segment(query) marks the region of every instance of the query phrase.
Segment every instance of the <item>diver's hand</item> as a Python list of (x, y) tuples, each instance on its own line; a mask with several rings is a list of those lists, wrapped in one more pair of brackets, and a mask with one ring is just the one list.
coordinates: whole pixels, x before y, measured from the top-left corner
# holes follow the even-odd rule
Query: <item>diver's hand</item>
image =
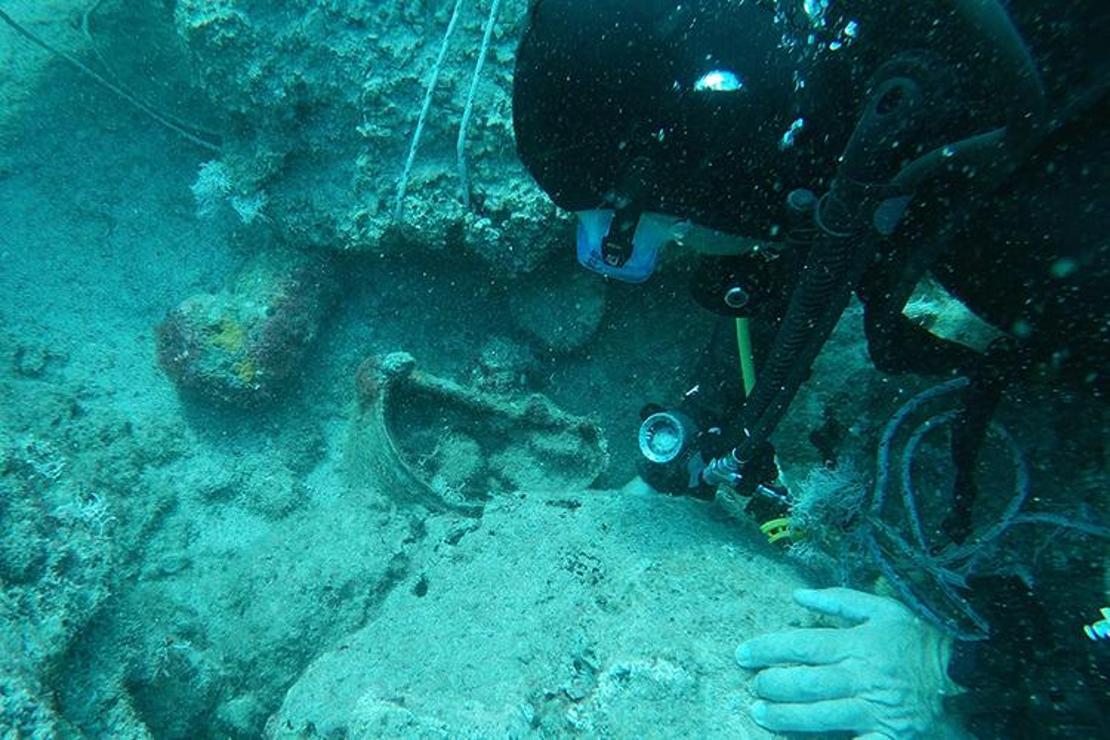
[(740, 644), (735, 655), (741, 667), (758, 670), (753, 689), (759, 699), (750, 709), (756, 723), (770, 730), (809, 732), (850, 731), (866, 739), (964, 737), (957, 725), (946, 718), (942, 708), (943, 695), (959, 690), (945, 674), (952, 640), (894, 600), (844, 588), (821, 590), (799, 590), (794, 593), (796, 603), (826, 615), (841, 617), (857, 624), (851, 627), (798, 629), (762, 636)]

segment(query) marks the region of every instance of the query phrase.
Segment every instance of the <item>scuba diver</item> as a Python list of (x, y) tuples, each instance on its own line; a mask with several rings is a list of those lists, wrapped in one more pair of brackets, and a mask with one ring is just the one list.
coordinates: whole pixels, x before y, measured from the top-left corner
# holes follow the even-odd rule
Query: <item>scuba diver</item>
[[(677, 408), (647, 407), (641, 433), (644, 479), (656, 489), (742, 501), (761, 518), (788, 510), (790, 496), (778, 483), (771, 437), (853, 294), (862, 302), (868, 351), (879, 371), (966, 377), (950, 438), (955, 485), (942, 533), (954, 545), (969, 539), (977, 493), (974, 472), (991, 418), (1005, 388), (1033, 376), (1102, 399), (1110, 351), (1110, 227), (1110, 95), (1110, 8), (1094, 0), (1047, 4), (1026, 0), (926, 0), (915, 2), (724, 0), (533, 0), (514, 71), (513, 120), (520, 160), (556, 205), (576, 215), (578, 262), (614, 280), (647, 281), (668, 243), (701, 254), (694, 292), (698, 302), (722, 316), (760, 319), (774, 334), (754, 362), (746, 350), (745, 392), (724, 399), (716, 379)], [(868, 738), (956, 736), (963, 731), (943, 708), (944, 698), (963, 693), (977, 700), (978, 715), (962, 717), (980, 737), (1107, 736), (1105, 653), (1076, 670), (1092, 683), (1053, 687), (1052, 701), (1002, 695), (1007, 672), (1039, 670), (1021, 662), (1020, 646), (1038, 638), (1036, 620), (1013, 616), (1038, 607), (1027, 589), (997, 586), (1002, 626), (981, 644), (956, 641), (896, 600), (846, 589), (798, 592), (799, 604), (856, 623), (851, 629), (809, 629), (759, 637), (738, 648), (739, 664), (758, 671), (752, 716), (761, 726), (780, 731), (849, 731)], [(927, 274), (1003, 336), (982, 353), (938, 337), (902, 314), (912, 291)]]

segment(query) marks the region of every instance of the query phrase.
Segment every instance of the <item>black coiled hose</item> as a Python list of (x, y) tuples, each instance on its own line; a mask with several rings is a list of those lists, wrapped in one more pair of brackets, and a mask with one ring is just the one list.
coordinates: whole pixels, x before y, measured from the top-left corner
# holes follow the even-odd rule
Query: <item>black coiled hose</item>
[[(732, 454), (740, 464), (752, 459), (774, 431), (846, 307), (853, 290), (876, 251), (875, 232), (870, 221), (882, 200), (904, 194), (889, 187), (902, 165), (893, 155), (905, 142), (919, 140), (937, 126), (937, 100), (947, 94), (946, 83), (933, 75), (921, 74), (932, 66), (918, 57), (906, 57), (887, 64), (852, 135), (829, 193), (818, 204), (813, 214), (822, 234), (811, 246), (789, 302), (785, 316), (752, 393), (742, 409), (740, 419), (741, 437)], [(934, 76), (925, 85), (932, 100), (926, 100), (926, 89), (916, 80)]]
[(777, 334), (768, 359), (760, 370), (757, 382), (741, 413), (741, 429), (745, 437), (737, 447), (734, 455), (740, 462), (750, 459), (754, 451), (763, 444), (774, 430), (808, 373), (812, 363), (828, 338), (847, 304), (858, 275), (853, 268), (861, 262), (858, 242), (867, 240), (839, 238), (819, 241), (812, 247), (799, 277), (799, 283), (793, 292), (782, 326)]

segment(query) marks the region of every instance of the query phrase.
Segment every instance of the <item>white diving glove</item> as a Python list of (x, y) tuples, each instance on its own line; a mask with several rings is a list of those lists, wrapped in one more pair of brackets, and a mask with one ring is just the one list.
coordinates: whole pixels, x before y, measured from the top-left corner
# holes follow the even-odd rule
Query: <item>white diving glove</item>
[(951, 639), (894, 600), (844, 588), (820, 590), (799, 590), (794, 593), (795, 602), (821, 614), (843, 618), (856, 624), (846, 628), (805, 628), (765, 635), (740, 644), (735, 655), (741, 667), (758, 670), (752, 690), (760, 699), (749, 708), (753, 720), (769, 730), (807, 732), (849, 731), (866, 740), (917, 738), (952, 738), (967, 737), (943, 712), (943, 696), (960, 691), (945, 673), (951, 651)]

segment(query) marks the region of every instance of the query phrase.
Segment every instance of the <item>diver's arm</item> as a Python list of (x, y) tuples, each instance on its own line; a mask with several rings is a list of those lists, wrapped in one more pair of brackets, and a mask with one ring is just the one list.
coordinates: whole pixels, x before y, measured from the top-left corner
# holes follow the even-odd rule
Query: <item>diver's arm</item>
[(875, 367), (886, 374), (900, 374), (910, 372), (931, 375), (968, 374), (982, 362), (984, 356), (963, 345), (937, 336), (907, 317), (903, 312), (906, 301), (905, 292), (898, 285), (905, 267), (903, 258), (893, 255), (889, 255), (866, 271), (856, 293), (864, 307), (864, 326), (869, 354)]
[(975, 735), (989, 737), (1014, 737), (1054, 731), (1061, 737), (1110, 737), (1110, 693), (1105, 688), (1105, 677), (1110, 674), (1110, 651), (1086, 634), (1083, 626), (1096, 621), (1105, 602), (1101, 586), (1102, 568), (1094, 564), (1083, 573), (1073, 572), (1042, 575), (1035, 590), (1016, 577), (988, 577), (971, 582), (977, 604), (992, 624), (989, 640), (955, 643), (948, 664), (948, 676), (967, 691), (946, 701), (949, 711), (960, 715)]
[(900, 374), (910, 372), (928, 375), (966, 374), (982, 360), (982, 355), (961, 344), (940, 338), (904, 315), (900, 310), (896, 311), (888, 307), (864, 303), (864, 326), (869, 355), (876, 368), (887, 374)]
[(980, 641), (956, 641), (894, 599), (845, 588), (796, 591), (797, 603), (841, 624), (808, 627), (753, 637), (737, 648), (736, 658), (741, 667), (755, 672), (751, 689), (758, 699), (749, 710), (757, 724), (778, 732), (848, 732), (870, 740), (914, 738), (1025, 737), (1053, 731), (1062, 737), (1107, 737), (1110, 730), (1109, 694), (1102, 688), (1109, 657), (1082, 632), (1083, 614), (1099, 615), (1089, 603), (1054, 605), (1053, 611), (1068, 611), (1066, 616), (1048, 611), (1044, 600), (1052, 594), (1036, 595), (1017, 578), (993, 578), (971, 583), (977, 601), (990, 605), (991, 638)]
[(897, 738), (968, 738), (957, 716), (948, 712), (944, 699), (962, 691), (946, 673), (954, 641), (893, 599), (844, 588), (796, 591), (793, 598), (804, 607), (846, 624), (842, 628), (818, 627), (795, 629), (749, 639), (738, 648), (735, 656), (742, 667), (758, 672), (751, 687), (759, 700), (749, 709), (755, 722), (768, 729), (781, 732), (824, 732), (845, 731), (869, 740)]

